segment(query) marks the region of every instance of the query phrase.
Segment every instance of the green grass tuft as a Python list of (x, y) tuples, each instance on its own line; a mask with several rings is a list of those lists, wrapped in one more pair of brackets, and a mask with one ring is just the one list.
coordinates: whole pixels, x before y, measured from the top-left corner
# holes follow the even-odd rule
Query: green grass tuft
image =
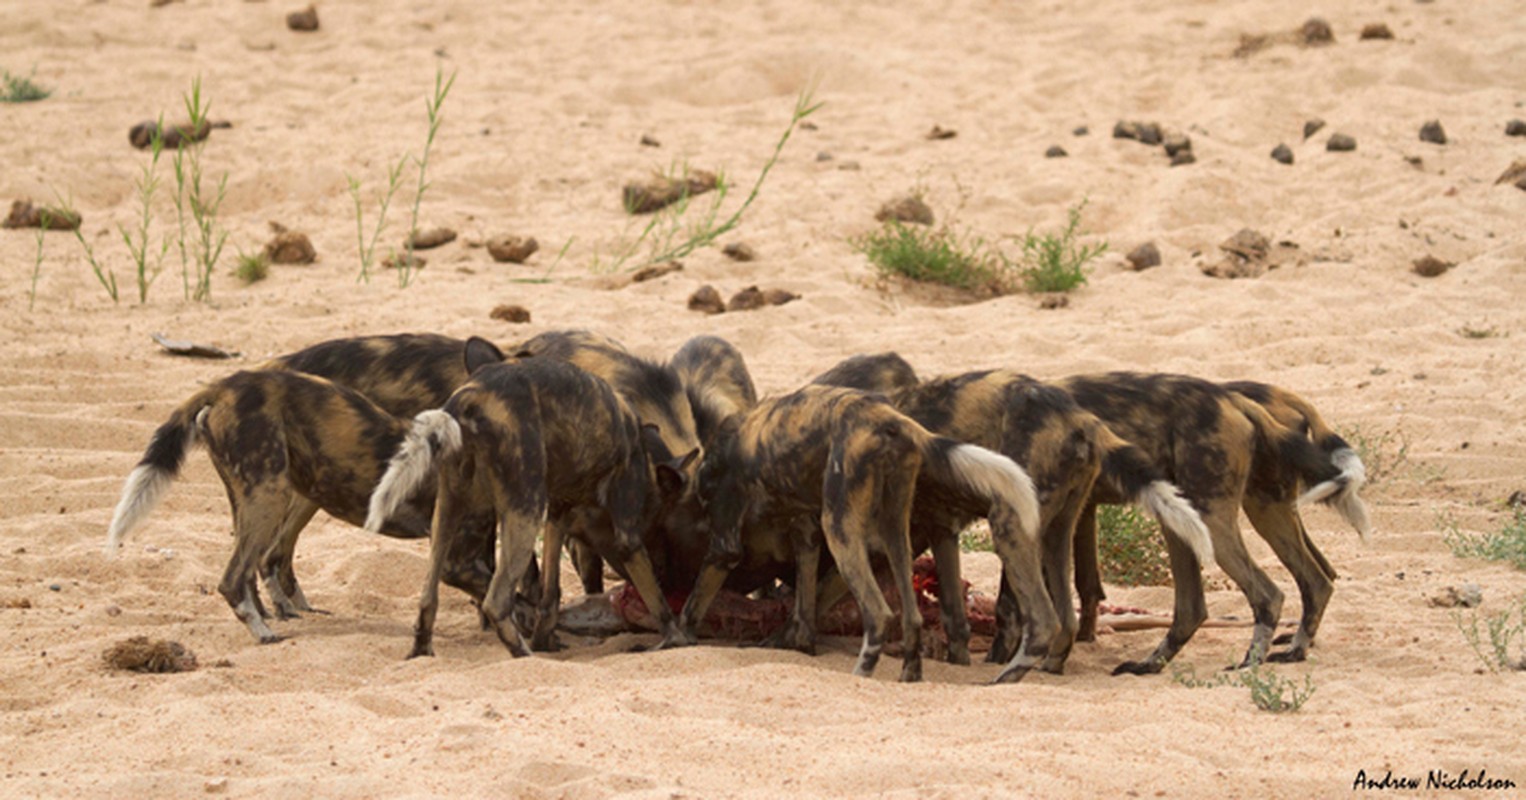
[(864, 236), (851, 240), (851, 244), (873, 264), (881, 274), (940, 284), (971, 291), (992, 289), (1000, 292), (1003, 288), (1002, 262), (979, 237), (961, 236), (946, 226), (934, 229), (892, 220)]
[[(1521, 645), (1516, 646), (1517, 655), (1511, 655), (1511, 643), (1526, 640), (1526, 598), (1521, 598), (1513, 608), (1480, 618), (1479, 612), (1471, 612), (1466, 618), (1459, 612), (1453, 612), (1453, 619), (1474, 653), (1488, 671), (1497, 673), (1507, 671), (1526, 670), (1526, 654), (1521, 654)], [(1484, 627), (1480, 631), (1481, 620)], [(1485, 648), (1485, 637), (1488, 641)]]
[(1081, 214), (1087, 203), (1083, 203), (1068, 210), (1068, 223), (1060, 233), (1036, 234), (1030, 229), (1022, 239), (1022, 257), (1016, 269), (1024, 286), (1031, 292), (1068, 292), (1087, 283), (1087, 265), (1107, 251), (1109, 245), (1105, 242), (1087, 246), (1079, 244)]
[(270, 264), (264, 253), (260, 252), (247, 253), (240, 251), (237, 258), (237, 265), (235, 269), (235, 276), (247, 285), (261, 281), (268, 277)]
[(1526, 509), (1517, 508), (1512, 510), (1512, 518), (1497, 531), (1482, 533), (1472, 533), (1461, 531), (1453, 517), (1444, 514), (1438, 521), (1438, 527), (1442, 533), (1444, 542), (1456, 557), (1506, 562), (1518, 569), (1526, 570)]
[(1105, 582), (1126, 586), (1150, 585), (1155, 586), (1172, 584), (1169, 564), (1160, 527), (1154, 519), (1130, 506), (1104, 505), (1098, 507), (1098, 546), (1101, 574)]
[(1259, 709), (1273, 713), (1289, 713), (1298, 711), (1316, 690), (1312, 675), (1305, 675), (1302, 685), (1291, 679), (1280, 676), (1269, 666), (1259, 664), (1251, 667), (1217, 674), (1210, 678), (1198, 678), (1193, 667), (1172, 667), (1172, 681), (1188, 688), (1217, 688), (1227, 686), (1243, 686), (1249, 690), (1253, 702)]
[(14, 75), (8, 71), (0, 70), (0, 102), (13, 103), (33, 102), (45, 99), (52, 95), (52, 90), (43, 88), (32, 81), (31, 76), (22, 76)]

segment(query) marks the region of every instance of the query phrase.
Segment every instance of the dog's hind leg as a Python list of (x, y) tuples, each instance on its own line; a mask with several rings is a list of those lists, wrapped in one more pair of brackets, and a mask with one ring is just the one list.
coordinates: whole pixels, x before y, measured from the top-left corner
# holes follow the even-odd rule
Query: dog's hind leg
[(545, 525), (541, 561), (543, 567), (540, 599), (538, 605), (535, 625), (531, 638), (531, 649), (542, 652), (552, 652), (563, 649), (555, 632), (559, 616), (561, 593), (560, 559), (564, 544), (567, 540), (567, 527), (564, 520), (556, 519)]
[[(912, 578), (912, 557), (909, 528), (910, 514), (920, 455), (913, 450), (886, 465), (879, 481), (880, 489), (875, 518), (899, 598), (903, 633), (903, 665), (900, 682), (917, 682), (923, 680), (921, 645), (922, 619)], [(957, 579), (953, 587), (957, 593)]]
[(1075, 582), (1081, 608), (1075, 639), (1079, 642), (1096, 641), (1100, 603), (1106, 597), (1101, 578), (1098, 556), (1097, 502), (1087, 501), (1075, 524), (1073, 545)]
[(1146, 660), (1121, 664), (1113, 670), (1113, 675), (1128, 674), (1144, 675), (1158, 673), (1171, 661), (1207, 618), (1207, 613), (1200, 565), (1191, 548), (1178, 537), (1165, 534), (1164, 538), (1174, 585), (1175, 603), (1171, 625), (1164, 639)]
[(1023, 623), (1023, 635), (1014, 655), (994, 681), (998, 683), (1018, 682), (1031, 668), (1042, 664), (1048, 657), (1060, 624), (1045, 584), (1039, 550), (1039, 543), (1025, 531), (1013, 509), (1003, 505), (993, 507), (990, 519), (994, 546), (1002, 562), (1005, 585), (1013, 591), (1018, 602)]
[(948, 640), (948, 664), (969, 665), (971, 661), (969, 646), (971, 631), (966, 609), (957, 532), (946, 528), (942, 528), (933, 534), (932, 547), (939, 589), (940, 620)]
[(431, 528), (430, 560), (419, 602), (419, 609), (414, 629), (414, 642), (407, 659), (423, 656), (433, 656), (432, 636), (439, 603), (439, 586), (447, 565), (448, 555), (458, 537), (463, 505), (461, 494), (467, 490), (460, 483), (459, 459), (443, 460), (439, 466), (439, 488)]
[(1215, 559), (1228, 576), (1241, 590), (1252, 609), (1254, 622), (1252, 640), (1239, 667), (1244, 668), (1259, 664), (1267, 655), (1283, 602), (1283, 594), (1265, 573), (1251, 558), (1246, 548), (1238, 527), (1238, 509), (1229, 503), (1213, 503), (1210, 513), (1203, 515), (1212, 535)]
[[(863, 537), (873, 530), (870, 505), (879, 498), (872, 492), (874, 479), (859, 472), (851, 476), (845, 472), (843, 446), (835, 442), (830, 453), (824, 490), (821, 525), (827, 546), (835, 561), (839, 572), (858, 603), (864, 627), (863, 641), (853, 674), (864, 678), (872, 675), (883, 650), (889, 623), (893, 613), (877, 584)], [(850, 488), (858, 497), (850, 497)]]
[(326, 613), (312, 607), (308, 602), (295, 576), (293, 565), (295, 547), (300, 533), (320, 508), (317, 504), (300, 495), (293, 493), (291, 503), (282, 519), (275, 543), (262, 557), (261, 574), (279, 619), (299, 618), (301, 612)]
[(1062, 675), (1065, 662), (1078, 636), (1079, 623), (1070, 592), (1073, 550), (1078, 517), (1087, 503), (1087, 492), (1073, 489), (1062, 498), (1058, 509), (1046, 514), (1046, 524), (1042, 533), (1041, 545), (1045, 580), (1051, 602), (1058, 616), (1060, 628), (1042, 668), (1047, 672)]
[(1333, 582), (1324, 569), (1329, 565), (1305, 547), (1308, 537), (1294, 505), (1290, 502), (1265, 501), (1246, 496), (1244, 508), (1252, 524), (1292, 574), (1299, 588), (1302, 609), (1299, 627), (1292, 639), (1288, 650), (1267, 655), (1267, 660), (1273, 662), (1293, 662), (1305, 660), (1333, 592)]
[(290, 500), (291, 490), (284, 486), (284, 478), (277, 477), (255, 487), (241, 498), (234, 511), (235, 533), (235, 548), (219, 585), (219, 592), (256, 639), (263, 644), (279, 641), (280, 637), (266, 625), (264, 608), (259, 599), (257, 588), (258, 559), (272, 546)]
[[(791, 618), (777, 631), (765, 639), (759, 646), (794, 650), (815, 656), (816, 621), (818, 612), (820, 555), (822, 544), (814, 522), (808, 518), (790, 522), (790, 533), (796, 564), (795, 599)], [(831, 576), (838, 574), (833, 570)]]

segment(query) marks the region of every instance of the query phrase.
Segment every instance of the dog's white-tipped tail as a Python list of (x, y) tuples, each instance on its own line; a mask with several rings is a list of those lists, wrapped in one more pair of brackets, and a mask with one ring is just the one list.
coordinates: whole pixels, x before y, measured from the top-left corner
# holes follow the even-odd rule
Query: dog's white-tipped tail
[(1035, 542), (1040, 536), (1041, 514), (1033, 483), (1027, 472), (1013, 460), (996, 452), (975, 445), (961, 444), (949, 450), (948, 460), (953, 471), (969, 486), (981, 495), (1006, 504), (1015, 510), (1023, 532)]
[(1349, 448), (1342, 448), (1331, 453), (1331, 462), (1341, 472), (1337, 477), (1320, 483), (1309, 489), (1297, 499), (1299, 504), (1322, 502), (1329, 504), (1357, 531), (1364, 543), (1371, 532), (1371, 524), (1365, 505), (1357, 493), (1366, 481), (1365, 466), (1356, 452)]
[(153, 464), (141, 464), (134, 468), (126, 480), (121, 498), (117, 505), (109, 528), (107, 541), (104, 550), (106, 557), (115, 558), (125, 536), (145, 519), (157, 504), (165, 491), (173, 481), (174, 475), (161, 467)]
[(1197, 510), (1193, 508), (1175, 485), (1163, 480), (1154, 480), (1138, 494), (1136, 501), (1158, 520), (1167, 532), (1192, 549), (1202, 567), (1214, 563), (1214, 555), (1210, 532)]
[(365, 529), (374, 532), (380, 531), (386, 521), (432, 474), (436, 453), (449, 454), (461, 448), (462, 435), (458, 422), (446, 412), (437, 409), (422, 412), (416, 416), (412, 426), (389, 463), (370, 499)]

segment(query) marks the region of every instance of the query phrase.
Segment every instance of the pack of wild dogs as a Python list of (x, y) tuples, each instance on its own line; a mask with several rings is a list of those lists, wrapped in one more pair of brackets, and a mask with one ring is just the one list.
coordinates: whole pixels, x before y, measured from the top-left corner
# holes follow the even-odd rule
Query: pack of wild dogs
[[(913, 598), (912, 559), (930, 549), (940, 587), (960, 587), (960, 530), (986, 519), (1003, 569), (990, 661), (1005, 664), (996, 681), (1015, 682), (1033, 667), (1059, 674), (1075, 642), (1094, 639), (1103, 590), (1098, 563), (1096, 507), (1105, 503), (1136, 503), (1160, 522), (1174, 585), (1173, 622), (1153, 653), (1114, 672), (1158, 673), (1207, 619), (1201, 567), (1214, 560), (1246, 595), (1255, 621), (1244, 663), (1303, 660), (1312, 647), (1337, 574), (1312, 541), (1298, 513), (1299, 503), (1328, 503), (1365, 538), (1370, 525), (1360, 497), (1365, 469), (1356, 453), (1303, 398), (1285, 389), (1256, 382), (1217, 383), (1183, 375), (1116, 372), (1041, 381), (1013, 371), (988, 370), (923, 380), (895, 353), (853, 356), (790, 394), (759, 400), (741, 352), (717, 336), (691, 338), (665, 363), (637, 357), (613, 339), (584, 330), (544, 333), (512, 348), (424, 333), (330, 340), (232, 375), (193, 394), (157, 430), (127, 481), (107, 534), (112, 554), (173, 481), (193, 444), (204, 445), (233, 505), (235, 546), (218, 590), (260, 643), (280, 639), (267, 622), (313, 611), (292, 567), (299, 534), (318, 510), (389, 537), (430, 539), (430, 558), (409, 657), (431, 655), (440, 581), (471, 595), (483, 620), (515, 657), (559, 647), (560, 561), (566, 548), (587, 593), (601, 592), (605, 564), (633, 585), (660, 628), (659, 649), (696, 644), (698, 626), (721, 589), (746, 593), (790, 583), (795, 601), (789, 620), (766, 644), (814, 653), (818, 614), (852, 593), (865, 630), (854, 674), (872, 674), (896, 617), (877, 574), (902, 598)], [(1302, 612), (1295, 634), (1273, 639), (1284, 595), (1250, 557), (1238, 529), (1241, 509), (1297, 582)], [(943, 591), (938, 605), (951, 663), (970, 664), (970, 628), (959, 592)], [(904, 682), (921, 679), (921, 614), (901, 613)], [(688, 595), (676, 616), (666, 598)]]

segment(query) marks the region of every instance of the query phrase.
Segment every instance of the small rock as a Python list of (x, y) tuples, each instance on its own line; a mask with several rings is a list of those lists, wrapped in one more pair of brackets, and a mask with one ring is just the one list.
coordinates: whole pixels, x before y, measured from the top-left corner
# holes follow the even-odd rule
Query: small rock
[(1156, 123), (1142, 123), (1138, 125), (1138, 140), (1143, 144), (1153, 146), (1162, 144), (1163, 140), (1163, 133), (1161, 127)]
[(226, 792), (228, 785), (228, 778), (219, 776), (206, 781), (204, 785), (204, 791), (209, 794), (218, 794)]
[(53, 583), (48, 586), (48, 590), (55, 592), (61, 592), (63, 588), (61, 584), (57, 583)]
[(500, 263), (511, 263), (522, 264), (531, 255), (537, 251), (539, 247), (537, 240), (532, 237), (523, 237), (511, 235), (492, 237), (485, 245), (494, 261)]
[(1516, 185), (1519, 188), (1526, 189), (1526, 159), (1516, 159), (1496, 181), (1496, 185), (1508, 183)]
[(413, 270), (423, 269), (427, 264), (427, 259), (416, 254), (410, 255), (405, 252), (390, 255), (382, 260), (382, 267), (390, 269), (400, 269), (405, 266)]
[(1443, 128), (1439, 120), (1432, 120), (1427, 122), (1420, 128), (1419, 137), (1420, 141), (1442, 145), (1446, 144), (1448, 140)]
[(1335, 40), (1332, 30), (1328, 22), (1321, 18), (1315, 17), (1306, 21), (1300, 28), (1298, 32), (1299, 41), (1306, 46), (1319, 46), (1333, 44)]
[(722, 248), (722, 253), (733, 260), (740, 262), (750, 262), (756, 260), (756, 254), (754, 250), (750, 245), (739, 242), (734, 242), (726, 245)]
[(726, 305), (726, 311), (733, 312), (758, 309), (767, 305), (767, 301), (762, 291), (756, 286), (749, 286), (735, 294)]
[(9, 214), (1, 225), (7, 229), (28, 228), (41, 228), (49, 230), (78, 230), (83, 218), (77, 213), (61, 209), (35, 206), (29, 199), (18, 199), (13, 202)]
[(1514, 490), (1508, 497), (1506, 501), (1506, 506), (1513, 509), (1526, 509), (1526, 491), (1520, 490)]
[(1248, 260), (1265, 259), (1270, 250), (1270, 241), (1266, 236), (1252, 229), (1246, 228), (1241, 230), (1219, 245), (1220, 249)]
[(490, 313), (490, 318), (516, 324), (529, 323), (531, 319), (530, 311), (520, 305), (499, 304)]
[(1044, 154), (1046, 158), (1060, 158), (1067, 157), (1068, 155), (1067, 151), (1062, 147), (1058, 145), (1053, 145), (1046, 149)]
[(318, 16), (315, 7), (311, 5), (303, 10), (289, 13), (286, 18), (286, 24), (291, 31), (310, 32), (318, 30), (319, 26)]
[(1469, 583), (1458, 586), (1447, 586), (1437, 591), (1427, 599), (1430, 606), (1440, 608), (1476, 608), (1482, 603), (1482, 588), (1476, 584)]
[(1154, 242), (1145, 242), (1126, 255), (1126, 259), (1132, 268), (1137, 271), (1159, 266), (1162, 262), (1160, 252)]
[(1062, 293), (1045, 293), (1040, 301), (1039, 308), (1046, 310), (1053, 310), (1068, 307), (1069, 303), (1069, 296)]
[[(413, 250), (426, 250), (438, 247), (453, 241), (457, 238), (457, 234), (454, 230), (447, 228), (433, 228), (421, 231), (415, 231), (410, 238)], [(405, 240), (404, 247), (409, 245)]]
[(726, 310), (726, 306), (719, 293), (713, 286), (705, 285), (695, 291), (688, 300), (687, 307), (691, 310), (699, 311), (708, 314), (717, 314), (722, 313)]
[(1184, 134), (1174, 133), (1164, 137), (1163, 144), (1166, 154), (1169, 156), (1175, 157), (1178, 153), (1192, 150), (1192, 143), (1190, 138)]
[(786, 304), (795, 300), (800, 299), (800, 295), (794, 293), (784, 289), (777, 288), (773, 288), (764, 291), (764, 298), (768, 305), (777, 306)]
[(313, 264), (316, 258), (316, 251), (309, 238), (306, 234), (289, 230), (277, 223), (270, 223), (276, 235), (264, 246), (263, 254), (270, 263), (279, 264)]
[(122, 610), (119, 605), (111, 604), (104, 609), (105, 614), (110, 617), (117, 617), (122, 614)]
[(1271, 152), (1271, 157), (1278, 162), (1286, 165), (1290, 165), (1294, 163), (1294, 155), (1291, 149), (1284, 143), (1279, 143)]
[(1326, 146), (1327, 151), (1338, 152), (1343, 152), (1354, 151), (1356, 148), (1356, 140), (1351, 136), (1341, 133), (1333, 133), (1329, 139)]
[(930, 225), (934, 224), (934, 215), (930, 208), (920, 196), (914, 195), (908, 195), (885, 202), (875, 216), (876, 220), (882, 222), (894, 221)]
[(1359, 37), (1360, 40), (1391, 40), (1395, 37), (1392, 32), (1386, 24), (1380, 23), (1371, 23), (1364, 26), (1361, 30)]
[(1072, 132), (1074, 136), (1079, 137), (1089, 135), (1089, 127), (1084, 125), (1075, 128)]
[(837, 167), (841, 171), (861, 171), (861, 164), (855, 160), (841, 162)]
[(649, 265), (640, 269), (632, 275), (632, 282), (637, 283), (649, 281), (671, 273), (683, 270), (683, 265), (674, 259), (663, 263)]
[(639, 141), (639, 145), (647, 147), (661, 147), (660, 141), (648, 134), (643, 134)]
[(1183, 150), (1178, 152), (1171, 158), (1170, 163), (1172, 167), (1192, 164), (1196, 162), (1195, 154), (1190, 150)]
[(1512, 119), (1505, 125), (1505, 134), (1509, 136), (1526, 137), (1526, 120), (1516, 119)]
[(1412, 271), (1419, 276), (1430, 278), (1440, 276), (1454, 267), (1454, 263), (1441, 260), (1432, 255), (1428, 254), (1412, 262)]
[(957, 131), (952, 129), (944, 129), (935, 124), (931, 130), (926, 135), (927, 140), (944, 140), (953, 138), (957, 136)]
[(197, 669), (197, 659), (193, 653), (177, 642), (165, 640), (151, 640), (146, 636), (135, 636), (116, 644), (104, 652), (102, 657), (107, 666), (114, 669), (146, 673), (161, 673), (191, 671)]
[(833, 160), (834, 156), (830, 152), (824, 151), (819, 151), (816, 156), (816, 162), (825, 162)]
[(29, 598), (12, 598), (4, 601), (0, 606), (5, 608), (21, 610), (30, 609), (33, 607)]
[(701, 170), (694, 170), (676, 179), (660, 174), (643, 184), (627, 184), (622, 191), (622, 201), (627, 212), (633, 214), (649, 213), (665, 207), (684, 198), (698, 195), (716, 189), (719, 180), (715, 174)]
[(1115, 123), (1113, 131), (1113, 138), (1139, 140), (1139, 123), (1121, 120)]
[(1305, 122), (1303, 129), (1303, 139), (1307, 140), (1320, 130), (1325, 127), (1326, 123), (1322, 118), (1314, 118)]
[(134, 125), (129, 132), (130, 143), (137, 149), (150, 149), (156, 134), (162, 138), (162, 148), (167, 149), (178, 149), (185, 145), (206, 139), (214, 127), (231, 127), (225, 123), (210, 123), (204, 120), (201, 125), (193, 127), (189, 121), (163, 129), (156, 120), (147, 120)]

